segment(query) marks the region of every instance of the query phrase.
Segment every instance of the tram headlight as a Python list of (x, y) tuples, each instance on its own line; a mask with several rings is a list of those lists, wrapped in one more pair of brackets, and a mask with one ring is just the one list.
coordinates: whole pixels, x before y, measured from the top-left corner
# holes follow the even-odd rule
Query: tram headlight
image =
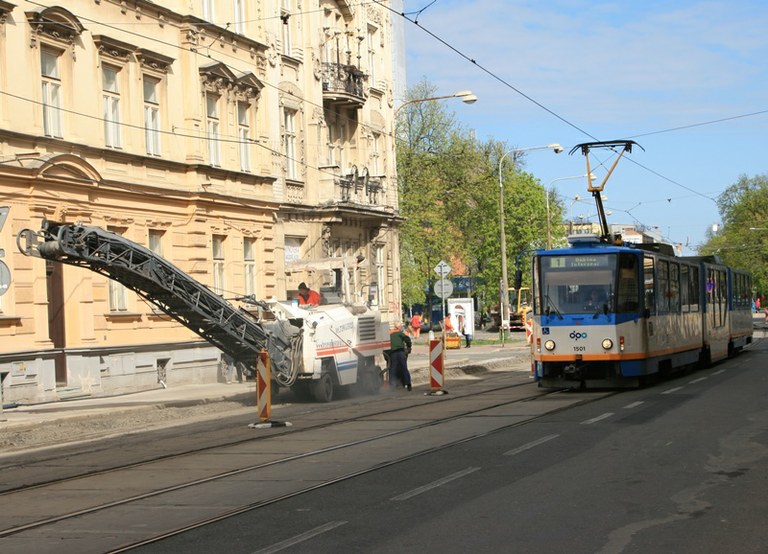
[(555, 348), (555, 342), (552, 340), (547, 340), (544, 344), (545, 349), (549, 351), (553, 351)]
[(613, 346), (613, 342), (611, 339), (607, 338), (602, 340), (602, 347), (606, 350), (610, 350)]

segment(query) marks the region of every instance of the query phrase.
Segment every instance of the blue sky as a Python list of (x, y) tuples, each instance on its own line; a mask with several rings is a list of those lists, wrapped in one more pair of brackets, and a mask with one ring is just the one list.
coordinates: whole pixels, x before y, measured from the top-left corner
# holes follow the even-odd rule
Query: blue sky
[[(690, 256), (705, 239), (707, 229), (721, 220), (714, 199), (741, 176), (768, 174), (768, 2), (675, 1), (613, 2), (594, 0), (551, 0), (547, 2), (516, 0), (418, 0), (405, 0), (404, 11), (411, 20), (417, 17), (418, 25), (405, 21), (408, 86), (425, 79), (436, 86), (440, 95), (470, 88), (480, 99), (471, 106), (450, 99), (447, 104), (460, 124), (475, 131), (479, 140), (497, 139), (516, 149), (558, 142), (567, 150), (558, 156), (548, 151), (529, 152), (524, 167), (548, 187), (555, 179), (586, 173), (584, 155), (567, 155), (571, 147), (582, 142), (631, 138), (642, 146), (619, 164), (604, 190), (610, 223), (634, 223), (658, 228), (667, 241), (685, 244), (683, 253)], [(552, 184), (574, 216), (594, 214), (594, 203), (587, 193), (585, 180), (560, 180)], [(605, 151), (594, 151), (593, 172), (602, 179), (606, 168), (597, 166), (601, 160), (609, 166), (614, 159)], [(574, 201), (576, 194), (588, 201)]]

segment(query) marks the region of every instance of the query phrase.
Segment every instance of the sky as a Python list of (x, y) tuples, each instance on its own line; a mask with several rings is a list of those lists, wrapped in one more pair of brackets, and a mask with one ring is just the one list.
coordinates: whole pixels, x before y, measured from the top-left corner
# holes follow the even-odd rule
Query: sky
[[(548, 188), (554, 188), (562, 200), (568, 217), (594, 219), (595, 206), (584, 179), (562, 179), (586, 174), (585, 157), (579, 152), (569, 155), (572, 146), (584, 142), (631, 139), (642, 146), (625, 155), (606, 184), (603, 194), (609, 223), (643, 225), (657, 230), (666, 242), (683, 245), (683, 255), (693, 255), (706, 240), (708, 229), (721, 222), (716, 203), (718, 195), (744, 175), (751, 177), (768, 173), (768, 1), (670, 1), (534, 0), (404, 0), (407, 83), (409, 87), (425, 80), (437, 88), (436, 96), (468, 89), (479, 97), (471, 106), (454, 99), (444, 101), (461, 126), (474, 131), (478, 140), (498, 139), (513, 149), (560, 143), (566, 151), (557, 155), (549, 150), (527, 152), (523, 167)], [(593, 173), (601, 180), (616, 157), (608, 150), (594, 150), (590, 155)]]

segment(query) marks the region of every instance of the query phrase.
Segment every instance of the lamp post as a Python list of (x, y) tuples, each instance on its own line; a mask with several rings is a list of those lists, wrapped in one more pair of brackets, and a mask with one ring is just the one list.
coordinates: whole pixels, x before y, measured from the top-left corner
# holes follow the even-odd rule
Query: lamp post
[(509, 324), (510, 307), (509, 306), (508, 285), (506, 243), (504, 219), (503, 181), (502, 168), (503, 162), (507, 155), (536, 150), (552, 149), (557, 154), (563, 151), (562, 145), (556, 143), (543, 146), (539, 146), (520, 148), (510, 150), (504, 153), (499, 160), (499, 209), (502, 277), (501, 280), (501, 295), (500, 314), (501, 322), (500, 329), (502, 346), (504, 346), (505, 337)]
[(547, 250), (551, 249), (551, 226), (550, 209), (549, 196), (552, 189), (552, 185), (556, 182), (564, 180), (568, 180), (591, 177), (591, 179), (595, 179), (594, 174), (583, 174), (581, 175), (569, 176), (557, 178), (551, 181), (545, 191), (546, 201), (547, 245)]
[(414, 99), (408, 100), (395, 109), (393, 117), (395, 119), (402, 108), (412, 104), (431, 101), (454, 98), (460, 98), (464, 104), (472, 104), (476, 102), (478, 98), (469, 90), (463, 90), (450, 95)]

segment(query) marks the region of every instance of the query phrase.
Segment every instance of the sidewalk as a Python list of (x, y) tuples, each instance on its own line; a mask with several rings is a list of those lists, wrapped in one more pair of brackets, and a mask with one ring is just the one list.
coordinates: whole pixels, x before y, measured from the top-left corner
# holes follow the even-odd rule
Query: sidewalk
[[(239, 407), (253, 409), (256, 415), (256, 382), (250, 382), (227, 384), (221, 383), (170, 385), (151, 390), (116, 396), (85, 398), (38, 404), (21, 405), (4, 409), (0, 414), (0, 433), (45, 425), (55, 425), (65, 421), (74, 422), (79, 420), (85, 423), (138, 411), (160, 410), (174, 408), (186, 408), (218, 403), (230, 403), (229, 410)], [(482, 372), (515, 369), (520, 371), (527, 369), (528, 351), (523, 334), (509, 338), (503, 348), (500, 343), (486, 344), (488, 340), (498, 339), (498, 335), (479, 331), (476, 342), (470, 349), (446, 350), (446, 381), (450, 379), (449, 369), (455, 375), (466, 373), (474, 375)], [(415, 341), (409, 363), (415, 387), (429, 383), (429, 354), (428, 337), (424, 335)], [(485, 357), (491, 361), (487, 362), (476, 359)], [(215, 412), (213, 406), (210, 411)]]

